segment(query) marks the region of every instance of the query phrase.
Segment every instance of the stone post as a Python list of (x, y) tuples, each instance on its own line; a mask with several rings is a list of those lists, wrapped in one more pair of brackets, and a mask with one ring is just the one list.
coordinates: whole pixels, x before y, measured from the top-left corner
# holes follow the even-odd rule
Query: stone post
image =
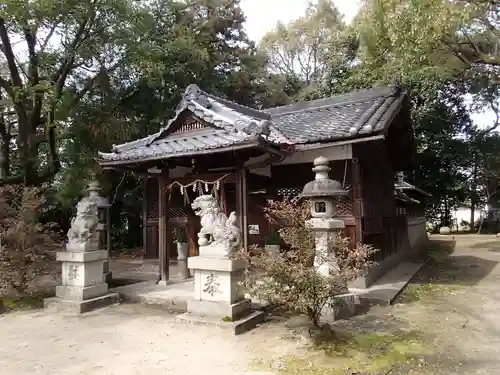
[(66, 251), (57, 253), (56, 259), (62, 263), (62, 275), (61, 285), (56, 286), (56, 297), (45, 299), (44, 303), (45, 307), (53, 307), (59, 310), (64, 310), (79, 313), (83, 313), (118, 301), (118, 295), (114, 293), (108, 293), (108, 285), (103, 280), (103, 267), (108, 255), (107, 250), (99, 250), (97, 228), (99, 220), (96, 202), (88, 197), (84, 197), (77, 205), (77, 214), (72, 220), (70, 229), (67, 236)]
[(101, 189), (98, 180), (93, 180), (88, 185), (87, 192), (88, 190), (88, 197), (91, 201), (95, 202), (98, 210), (98, 218), (99, 222), (96, 230), (98, 231), (99, 237), (98, 244), (100, 250), (106, 250), (108, 255), (108, 256), (103, 265), (103, 280), (107, 283), (111, 282), (112, 278), (112, 272), (110, 271), (109, 262), (111, 256), (110, 251), (109, 233), (110, 229), (110, 205), (107, 199), (101, 196), (100, 195)]
[(215, 198), (210, 195), (204, 195), (195, 199), (192, 205), (193, 210), (201, 220), (201, 229), (198, 234), (199, 256), (188, 257), (188, 266), (194, 276), (194, 294), (193, 299), (187, 301), (187, 313), (180, 315), (179, 319), (187, 321), (198, 321), (220, 325), (230, 325), (236, 335), (253, 327), (264, 319), (263, 312), (252, 312), (250, 299), (245, 298), (244, 292), (238, 284), (243, 280), (246, 264), (243, 260), (232, 259), (231, 254), (243, 245), (241, 232), (237, 225), (238, 219), (233, 211), (229, 217), (225, 216)]
[(183, 280), (187, 279), (191, 277), (189, 269), (187, 263), (189, 252), (189, 243), (181, 243), (177, 242), (176, 245), (178, 254), (177, 259), (178, 277)]

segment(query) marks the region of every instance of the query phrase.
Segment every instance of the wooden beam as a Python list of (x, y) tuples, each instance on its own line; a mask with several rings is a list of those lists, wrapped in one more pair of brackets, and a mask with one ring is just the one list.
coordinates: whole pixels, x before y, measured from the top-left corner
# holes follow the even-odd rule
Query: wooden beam
[(160, 269), (159, 282), (162, 284), (167, 284), (169, 279), (169, 262), (170, 258), (169, 233), (168, 217), (169, 203), (166, 188), (169, 182), (168, 175), (168, 171), (165, 173), (158, 177), (159, 189), (159, 218), (158, 222), (159, 246), (159, 257)]
[(226, 177), (225, 177), (223, 181), (227, 183), (230, 182), (234, 182), (235, 180), (234, 174), (229, 172), (222, 173), (220, 172), (214, 173), (200, 174), (196, 174), (175, 179), (177, 182), (185, 185), (194, 181), (197, 180), (215, 181), (220, 178), (227, 174), (230, 174)]

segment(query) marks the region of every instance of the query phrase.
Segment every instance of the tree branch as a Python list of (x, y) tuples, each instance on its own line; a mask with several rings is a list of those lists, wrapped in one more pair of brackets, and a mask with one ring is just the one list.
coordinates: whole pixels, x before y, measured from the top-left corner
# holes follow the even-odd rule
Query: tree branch
[(83, 87), (78, 91), (76, 93), (73, 99), (68, 107), (71, 108), (75, 106), (88, 92), (99, 80), (100, 76), (104, 71), (108, 74), (112, 72), (118, 68), (122, 62), (122, 59), (107, 69), (103, 67), (100, 70), (100, 72), (89, 78), (85, 80)]
[(40, 53), (44, 53), (45, 50), (57, 27), (59, 24), (59, 22), (54, 22), (46, 36), (43, 41), (40, 45)]
[(22, 87), (23, 85), (16, 63), (16, 59), (14, 54), (8, 33), (6, 27), (4, 19), (0, 16), (0, 40), (3, 46), (2, 50), (5, 56), (7, 61), (7, 65), (10, 73), (13, 86), (18, 87)]
[(31, 113), (31, 129), (35, 131), (40, 122), (41, 113), (43, 102), (43, 97), (44, 93), (39, 91), (36, 87), (40, 82), (39, 78), (38, 63), (38, 57), (36, 51), (36, 41), (37, 41), (35, 32), (26, 27), (24, 30), (24, 36), (27, 44), (28, 52), (28, 76), (31, 87), (35, 89), (33, 90), (34, 100), (34, 104)]
[(0, 88), (3, 88), (7, 93), (12, 100), (14, 100), (14, 93), (13, 89), (11, 85), (8, 81), (1, 77), (0, 78)]
[(93, 7), (95, 2), (93, 1), (89, 3), (92, 8), (90, 15), (82, 20), (79, 25), (78, 29), (68, 49), (66, 57), (52, 79), (55, 84), (56, 94), (56, 99), (60, 98), (62, 94), (62, 90), (65, 84), (67, 78), (73, 66), (76, 52), (80, 43), (85, 40), (88, 36), (88, 31), (87, 27), (95, 18), (95, 11)]

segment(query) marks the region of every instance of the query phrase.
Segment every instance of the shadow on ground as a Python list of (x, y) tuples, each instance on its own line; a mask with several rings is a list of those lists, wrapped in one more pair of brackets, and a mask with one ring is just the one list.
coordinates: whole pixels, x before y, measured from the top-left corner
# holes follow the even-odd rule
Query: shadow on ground
[(467, 254), (455, 254), (456, 240), (431, 240), (426, 256), (425, 262), (422, 268), (414, 277), (396, 301), (399, 303), (419, 301), (428, 298), (435, 298), (441, 295), (457, 292), (462, 288), (476, 285), (482, 280), (490, 274), (498, 262)]
[(482, 249), (494, 252), (500, 252), (500, 239), (498, 240), (491, 241), (485, 242), (481, 242), (473, 244), (469, 247), (472, 249)]

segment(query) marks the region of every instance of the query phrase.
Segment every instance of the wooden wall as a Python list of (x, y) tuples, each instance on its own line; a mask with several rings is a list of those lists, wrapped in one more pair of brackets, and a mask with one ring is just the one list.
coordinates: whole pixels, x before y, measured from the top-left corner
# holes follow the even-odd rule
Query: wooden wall
[[(344, 220), (346, 227), (343, 233), (351, 239), (351, 246), (354, 247), (357, 242), (361, 241), (361, 237), (357, 230), (356, 223), (353, 213), (353, 198), (352, 181), (353, 165), (351, 160), (336, 160), (329, 163), (331, 170), (329, 174), (330, 178), (338, 181), (346, 187), (349, 191), (349, 195), (341, 199), (340, 203), (337, 207), (337, 214)], [(272, 166), (272, 179), (268, 191), (269, 197), (276, 198), (280, 197), (279, 191), (288, 190), (292, 196), (299, 195), (305, 184), (313, 180), (315, 176), (312, 170), (313, 166), (312, 163), (303, 163), (303, 164)]]
[[(384, 141), (372, 141), (353, 145), (353, 159), (345, 161), (338, 160), (330, 162), (330, 177), (342, 183), (349, 191), (349, 196), (343, 199), (337, 207), (338, 213), (346, 223), (345, 235), (350, 237), (352, 246), (359, 242), (371, 244), (380, 250), (376, 255), (374, 260), (381, 261), (398, 251), (401, 244), (407, 241), (406, 223), (402, 217), (398, 217), (394, 195), (394, 171), (391, 165), (387, 146)], [(278, 192), (288, 188), (295, 195), (301, 192), (305, 184), (314, 179), (311, 163), (291, 165), (272, 166), (272, 178), (265, 187), (267, 194), (249, 194), (248, 215), (248, 225), (257, 224), (259, 228), (259, 235), (249, 235), (249, 245), (263, 245), (266, 237), (271, 228), (264, 216), (263, 209), (268, 199), (280, 198)], [(158, 257), (158, 184), (156, 178), (148, 178), (145, 208), (145, 257), (154, 258)], [(182, 197), (173, 195), (170, 200), (169, 223), (171, 227), (186, 226), (185, 208)], [(228, 213), (234, 210), (236, 203), (233, 184), (228, 184), (226, 190), (226, 201)]]
[(396, 205), (394, 195), (394, 172), (389, 161), (389, 155), (384, 141), (375, 141), (371, 142), (359, 143), (353, 146), (353, 213), (355, 217), (359, 237), (363, 243), (370, 244), (380, 250), (376, 255), (374, 260), (380, 261), (397, 251), (397, 222)]

